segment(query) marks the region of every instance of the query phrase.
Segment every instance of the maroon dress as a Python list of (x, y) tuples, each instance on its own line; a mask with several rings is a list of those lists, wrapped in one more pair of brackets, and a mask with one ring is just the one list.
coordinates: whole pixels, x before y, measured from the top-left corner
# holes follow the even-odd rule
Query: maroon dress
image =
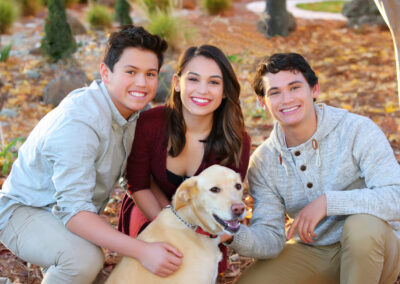
[[(170, 201), (179, 185), (176, 181), (176, 176), (172, 179), (173, 173), (167, 171), (166, 165), (167, 151), (166, 132), (166, 115), (164, 106), (158, 106), (142, 113), (138, 120), (133, 144), (131, 153), (128, 159), (126, 179), (127, 177), (127, 188), (130, 193), (150, 188), (150, 181), (152, 177), (160, 189)], [(123, 200), (119, 218), (118, 230), (135, 238), (146, 225), (150, 222), (137, 207), (129, 196), (125, 194)], [(246, 132), (244, 136), (242, 155), (239, 167), (238, 169), (233, 165), (227, 166), (239, 173), (244, 180), (250, 157), (250, 139)], [(208, 161), (203, 161), (195, 173), (197, 175), (206, 168), (215, 164), (219, 164), (214, 153), (210, 153)], [(226, 246), (220, 246), (224, 256), (223, 260), (219, 263), (219, 272), (223, 272), (227, 267)]]

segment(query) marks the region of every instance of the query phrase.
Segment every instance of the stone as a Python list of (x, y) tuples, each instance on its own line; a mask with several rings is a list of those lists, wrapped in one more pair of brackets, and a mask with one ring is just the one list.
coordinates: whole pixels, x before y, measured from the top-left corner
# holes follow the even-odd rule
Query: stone
[(171, 65), (167, 64), (162, 69), (159, 74), (159, 81), (155, 98), (152, 100), (155, 102), (162, 103), (166, 102), (166, 101), (170, 94), (170, 91), (172, 79), (175, 72)]
[(83, 23), (79, 20), (77, 16), (76, 16), (69, 10), (67, 10), (67, 21), (71, 28), (72, 33), (73, 35), (86, 34), (87, 32), (87, 30)]
[(348, 19), (347, 26), (351, 27), (365, 25), (365, 24), (383, 26), (387, 26), (379, 11), (373, 0), (353, 0), (346, 3), (343, 7), (342, 14)]
[(16, 117), (18, 116), (18, 112), (12, 109), (5, 108), (1, 110), (0, 113), (1, 116), (6, 116), (7, 118)]
[(62, 100), (66, 96), (72, 91), (79, 88), (83, 87), (89, 84), (89, 81), (84, 71), (77, 69), (73, 69), (69, 70), (64, 70), (59, 73), (54, 79), (50, 81), (44, 89), (43, 97), (43, 101), (47, 104), (51, 104), (57, 106)]
[(40, 77), (40, 73), (36, 70), (29, 70), (25, 71), (25, 73), (29, 79), (38, 79)]

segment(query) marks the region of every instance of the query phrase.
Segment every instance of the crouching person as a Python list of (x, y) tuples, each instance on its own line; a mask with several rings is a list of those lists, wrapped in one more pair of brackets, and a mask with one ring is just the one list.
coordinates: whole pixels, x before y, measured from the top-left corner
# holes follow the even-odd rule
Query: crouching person
[(124, 172), (127, 159), (130, 152), (137, 119), (140, 111), (145, 108), (155, 95), (158, 81), (158, 73), (163, 61), (163, 53), (167, 47), (167, 43), (158, 37), (149, 33), (141, 27), (126, 26), (111, 35), (106, 46), (103, 61), (100, 66), (101, 80), (93, 82), (90, 86), (73, 91), (53, 110), (43, 118), (33, 130), (20, 150), (11, 172), (0, 192), (0, 241), (15, 254), (26, 261), (43, 267), (45, 272), (43, 282), (52, 284), (65, 283), (92, 283), (103, 266), (104, 257), (100, 246), (137, 259), (150, 271), (160, 276), (167, 276), (177, 270), (181, 262), (181, 255), (174, 247), (164, 243), (146, 243), (130, 237), (114, 229), (98, 215), (102, 212), (117, 181)]
[[(318, 79), (304, 58), (296, 53), (275, 54), (259, 66), (253, 85), (260, 103), (276, 120), (271, 136), (252, 154), (248, 173), (249, 189), (255, 201), (253, 215), (250, 227), (243, 226), (231, 242), (230, 246), (241, 254), (259, 259), (244, 273), (238, 283), (277, 283), (281, 284), (304, 283), (324, 283), (360, 284), (377, 283), (393, 284), (400, 272), (400, 243), (394, 229), (400, 219), (400, 169), (390, 145), (381, 130), (368, 118), (350, 113), (345, 110), (314, 103), (319, 93)], [(294, 220), (286, 235), (285, 230), (285, 214)]]

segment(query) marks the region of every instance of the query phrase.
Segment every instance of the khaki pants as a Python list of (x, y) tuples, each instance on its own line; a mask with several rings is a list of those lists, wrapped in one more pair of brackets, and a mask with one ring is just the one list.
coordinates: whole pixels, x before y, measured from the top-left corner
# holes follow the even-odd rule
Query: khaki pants
[(359, 214), (348, 217), (344, 225), (343, 231), (340, 242), (329, 246), (312, 246), (290, 241), (286, 243), (284, 249), (276, 259), (258, 260), (245, 271), (237, 283), (258, 284), (339, 284), (393, 284), (400, 272), (400, 241), (387, 223), (376, 217), (364, 214)]
[(92, 283), (103, 266), (104, 258), (102, 250), (97, 246), (71, 232), (65, 227), (63, 223), (46, 210), (31, 207), (21, 206), (16, 209), (5, 228), (0, 233), (0, 241), (16, 255), (26, 261), (34, 264), (43, 267), (45, 271), (44, 278), (42, 283), (51, 284), (81, 284)]

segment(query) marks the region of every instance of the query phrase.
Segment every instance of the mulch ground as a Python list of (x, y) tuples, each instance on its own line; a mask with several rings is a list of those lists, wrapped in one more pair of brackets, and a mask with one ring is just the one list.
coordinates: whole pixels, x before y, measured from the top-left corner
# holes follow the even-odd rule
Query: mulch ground
[[(344, 22), (337, 21), (311, 20), (297, 19), (297, 29), (287, 37), (278, 37), (267, 39), (255, 29), (258, 16), (245, 10), (245, 5), (248, 0), (237, 0), (232, 9), (220, 16), (209, 16), (197, 10), (185, 14), (188, 24), (195, 30), (192, 42), (183, 44), (181, 50), (189, 44), (199, 45), (205, 43), (217, 45), (229, 55), (236, 70), (242, 86), (241, 102), (246, 121), (247, 130), (252, 138), (253, 149), (259, 145), (269, 134), (272, 128), (272, 119), (259, 108), (250, 85), (256, 65), (262, 58), (276, 52), (296, 52), (304, 55), (317, 72), (321, 86), (319, 101), (370, 117), (379, 125), (388, 138), (398, 160), (400, 160), (400, 116), (397, 92), (394, 52), (390, 33), (387, 28), (371, 27), (347, 28)], [(23, 18), (15, 25), (11, 32), (13, 39), (17, 38), (15, 45), (16, 51), (7, 62), (0, 63), (0, 75), (4, 85), (0, 90), (0, 97), (5, 97), (4, 108), (15, 111), (16, 115), (10, 117), (0, 116), (4, 138), (6, 142), (18, 137), (26, 137), (34, 126), (52, 107), (41, 102), (44, 86), (64, 67), (44, 63), (41, 56), (34, 52), (43, 34), (44, 11), (36, 18)], [(7, 277), (15, 283), (40, 283), (42, 276), (39, 268), (17, 258), (0, 244), (0, 277)], [(95, 77), (98, 67), (102, 44), (108, 33), (104, 32), (91, 32), (85, 35), (75, 37), (81, 46), (75, 57), (91, 79)], [(238, 276), (254, 260), (241, 257), (230, 250), (231, 270), (219, 277), (218, 283), (234, 283)], [(110, 224), (116, 225), (123, 192), (117, 188), (103, 216)], [(117, 254), (105, 250), (106, 262), (97, 282), (101, 284), (120, 258)], [(167, 58), (166, 63), (175, 64), (179, 51), (173, 51)], [(82, 13), (82, 6), (76, 6), (75, 13)], [(3, 38), (3, 42), (11, 39), (10, 35)], [(41, 76), (33, 76), (31, 71), (37, 72)], [(4, 174), (0, 180), (0, 186), (5, 178)]]

